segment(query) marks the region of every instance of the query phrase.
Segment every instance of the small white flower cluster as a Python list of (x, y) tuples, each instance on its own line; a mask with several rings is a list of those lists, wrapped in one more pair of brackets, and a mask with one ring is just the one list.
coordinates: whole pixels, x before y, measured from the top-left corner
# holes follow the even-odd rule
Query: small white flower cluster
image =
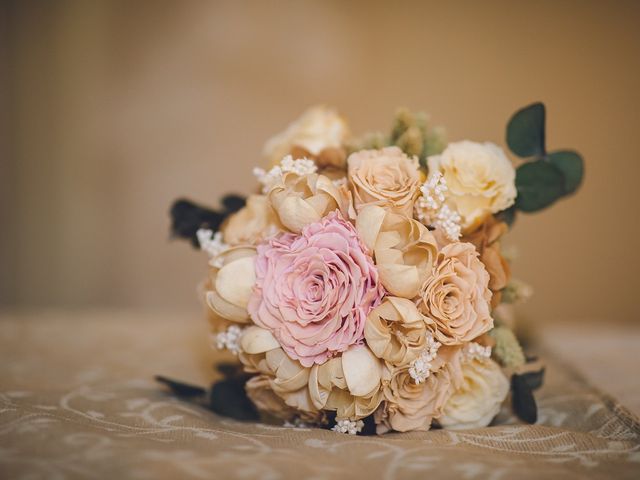
[(242, 333), (243, 329), (236, 325), (231, 325), (225, 332), (221, 332), (215, 335), (214, 334), (214, 339), (216, 348), (220, 350), (227, 349), (235, 355), (237, 355), (241, 350), (239, 343), (240, 337)]
[(196, 233), (201, 250), (207, 252), (211, 260), (210, 265), (217, 267), (221, 267), (220, 260), (218, 256), (230, 247), (222, 241), (222, 232), (216, 232), (215, 235), (211, 229), (199, 229)]
[(361, 432), (364, 426), (364, 422), (361, 420), (353, 421), (346, 419), (341, 420), (337, 420), (335, 426), (333, 426), (331, 430), (335, 432), (353, 435), (355, 435), (360, 432)]
[(490, 346), (486, 346), (486, 347), (474, 342), (465, 345), (464, 354), (468, 359), (478, 358), (483, 359), (483, 358), (487, 359), (491, 357), (492, 349)]
[(446, 203), (446, 193), (448, 190), (445, 179), (439, 171), (429, 176), (427, 180), (421, 187), (422, 196), (416, 201), (415, 206), (416, 218), (422, 223), (426, 225), (431, 225), (442, 230), (449, 240), (456, 241), (461, 237), (461, 216)]
[(315, 173), (317, 171), (317, 167), (314, 161), (306, 158), (296, 160), (295, 161), (291, 155), (287, 155), (282, 160), (280, 164), (273, 167), (268, 171), (258, 167), (253, 169), (253, 174), (262, 185), (262, 192), (267, 193), (274, 185), (280, 181), (284, 173), (291, 172), (301, 176)]
[(427, 339), (426, 346), (418, 358), (411, 362), (409, 369), (409, 374), (416, 384), (423, 383), (430, 375), (432, 366), (431, 362), (434, 360), (441, 345), (439, 342), (435, 341), (431, 333), (427, 333)]

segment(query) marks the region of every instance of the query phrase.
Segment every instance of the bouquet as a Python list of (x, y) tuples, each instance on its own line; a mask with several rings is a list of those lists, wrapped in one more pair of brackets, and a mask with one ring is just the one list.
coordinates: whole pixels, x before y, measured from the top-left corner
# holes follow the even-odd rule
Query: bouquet
[[(489, 426), (510, 395), (512, 408), (523, 421), (534, 423), (538, 415), (532, 391), (542, 384), (542, 362), (526, 356), (503, 306), (529, 297), (529, 287), (511, 277), (508, 257), (501, 249), (501, 240), (513, 224), (518, 212), (535, 212), (576, 191), (584, 175), (581, 155), (571, 150), (547, 151), (545, 143), (545, 106), (538, 102), (516, 112), (508, 123), (506, 143), (518, 160), (515, 164), (497, 144), (468, 141), (446, 142), (441, 128), (431, 126), (426, 115), (399, 109), (389, 134), (374, 133), (353, 138), (344, 119), (331, 108), (313, 107), (264, 146), (265, 165), (253, 169), (259, 186), (249, 197), (226, 195), (220, 209), (209, 209), (184, 199), (176, 201), (171, 209), (172, 231), (209, 255), (209, 273), (200, 290), (212, 328), (214, 347), (231, 351), (238, 361), (221, 369), (227, 378), (212, 387), (209, 403), (214, 410), (240, 418), (274, 417), (293, 425), (318, 425), (348, 434), (423, 431), (432, 428), (465, 429)], [(178, 394), (189, 387), (163, 378)]]

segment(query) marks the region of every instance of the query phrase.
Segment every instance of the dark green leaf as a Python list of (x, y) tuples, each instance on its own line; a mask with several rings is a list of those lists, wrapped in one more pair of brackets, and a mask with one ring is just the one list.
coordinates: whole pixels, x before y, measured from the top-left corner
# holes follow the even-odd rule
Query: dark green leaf
[(557, 151), (548, 155), (549, 162), (554, 165), (563, 172), (565, 181), (564, 184), (566, 194), (570, 194), (576, 191), (581, 184), (584, 172), (584, 163), (582, 158), (577, 152), (567, 150), (563, 151)]
[(511, 118), (507, 126), (507, 143), (512, 152), (517, 155), (524, 158), (535, 156), (543, 156), (545, 153), (545, 109), (544, 104), (538, 102), (523, 108), (515, 113)]
[(214, 384), (211, 390), (210, 406), (213, 411), (221, 415), (239, 420), (256, 421), (260, 418), (256, 408), (247, 396), (245, 390), (245, 379), (236, 379), (234, 378), (221, 381)]
[(516, 205), (518, 209), (527, 212), (533, 212), (549, 206), (553, 203), (565, 193), (565, 181), (563, 173), (556, 167), (548, 162), (540, 160), (523, 164), (516, 170), (516, 182), (517, 194)]
[(537, 405), (530, 386), (524, 377), (516, 374), (512, 376), (512, 403), (515, 414), (522, 420), (530, 424), (534, 424), (537, 420)]
[(227, 379), (240, 376), (243, 374), (242, 368), (240, 365), (226, 362), (222, 362), (215, 365), (215, 369), (220, 373)]
[(506, 223), (510, 228), (514, 224), (516, 217), (517, 210), (515, 204), (513, 206), (496, 214), (497, 219), (501, 221)]
[(232, 194), (228, 194), (222, 198), (223, 207), (219, 210), (215, 210), (195, 203), (187, 199), (179, 199), (174, 202), (170, 208), (171, 226), (171, 236), (189, 240), (194, 248), (199, 248), (199, 242), (197, 236), (197, 231), (201, 228), (205, 228), (217, 231), (228, 216), (237, 211), (245, 205), (246, 201), (243, 197)]
[(545, 369), (543, 368), (537, 371), (524, 373), (519, 375), (527, 383), (531, 390), (536, 390), (542, 386), (544, 377)]
[(163, 376), (159, 375), (155, 376), (155, 380), (165, 385), (177, 396), (184, 398), (190, 398), (202, 396), (206, 395), (206, 390), (204, 388), (168, 378)]

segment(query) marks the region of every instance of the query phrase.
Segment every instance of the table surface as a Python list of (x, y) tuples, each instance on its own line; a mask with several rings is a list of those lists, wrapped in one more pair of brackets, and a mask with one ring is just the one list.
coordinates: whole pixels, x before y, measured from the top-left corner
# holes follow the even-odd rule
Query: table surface
[(635, 353), (640, 341), (640, 330), (594, 327), (556, 327), (544, 329), (541, 350), (548, 366), (545, 386), (537, 394), (540, 421), (535, 426), (521, 425), (504, 409), (495, 426), (464, 432), (437, 431), (369, 437), (353, 437), (323, 430), (237, 422), (175, 399), (151, 380), (157, 373), (205, 386), (214, 379), (213, 363), (225, 358), (211, 351), (206, 323), (195, 314), (93, 311), (75, 312), (50, 311), (34, 313), (4, 313), (0, 318), (0, 478), (267, 478), (410, 478), (436, 471), (439, 478), (538, 478), (542, 476), (572, 478), (637, 478), (640, 471), (640, 425), (630, 410), (640, 413), (640, 390)]

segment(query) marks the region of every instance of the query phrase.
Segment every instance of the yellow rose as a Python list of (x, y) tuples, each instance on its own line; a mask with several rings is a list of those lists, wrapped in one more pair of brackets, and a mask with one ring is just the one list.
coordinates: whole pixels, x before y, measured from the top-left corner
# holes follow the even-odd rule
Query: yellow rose
[(418, 295), (421, 287), (430, 275), (437, 252), (436, 240), (424, 225), (412, 218), (390, 212), (378, 206), (368, 205), (361, 210), (356, 219), (356, 228), (363, 242), (373, 253), (381, 282), (388, 292), (396, 296), (407, 298), (412, 298)]
[(498, 412), (509, 391), (509, 382), (498, 365), (489, 358), (474, 358), (462, 363), (462, 372), (463, 378), (461, 386), (452, 394), (444, 406), (442, 413), (437, 419), (441, 426), (446, 429), (459, 430), (485, 427), (489, 425)]
[(396, 366), (406, 365), (417, 358), (425, 348), (427, 335), (427, 319), (418, 311), (414, 303), (407, 299), (396, 297), (386, 297), (382, 304), (372, 310), (367, 317), (364, 335), (368, 346), (376, 356)]
[(420, 175), (417, 158), (410, 159), (397, 147), (387, 147), (379, 150), (364, 150), (352, 153), (348, 159), (348, 176), (354, 196), (355, 207), (358, 212), (368, 205), (376, 205), (392, 211), (409, 217), (413, 217), (413, 205), (419, 193)]
[(284, 229), (273, 209), (266, 196), (262, 195), (252, 195), (248, 197), (246, 205), (236, 213), (232, 214), (222, 227), (223, 238), (225, 243), (231, 246), (246, 245), (254, 245), (276, 234)]
[(337, 209), (341, 211), (345, 219), (354, 216), (350, 193), (345, 186), (338, 186), (326, 176), (317, 174), (309, 174), (301, 176), (293, 172), (288, 172), (283, 175), (281, 180), (269, 191), (268, 198), (281, 224), (294, 233), (300, 233), (305, 226), (319, 221), (329, 213)]
[(427, 161), (430, 176), (438, 171), (442, 174), (448, 188), (446, 195), (447, 202), (451, 202), (462, 219), (461, 225), (464, 231), (468, 231), (479, 225), (492, 213), (496, 213), (509, 207), (514, 204), (517, 193), (515, 185), (515, 169), (501, 148), (494, 144), (488, 142), (482, 143), (467, 141), (462, 141), (449, 144), (442, 154), (429, 157)]
[(264, 146), (263, 153), (271, 165), (278, 165), (284, 156), (291, 154), (296, 158), (307, 157), (328, 165), (339, 167), (344, 165), (345, 157), (343, 146), (349, 134), (349, 129), (344, 119), (333, 109), (323, 106), (315, 106), (306, 111), (284, 131), (270, 139)]
[(309, 391), (315, 408), (336, 411), (337, 418), (355, 420), (363, 418), (374, 412), (382, 400), (381, 381), (384, 370), (384, 366), (365, 345), (354, 345), (339, 357), (335, 357), (322, 364), (315, 364), (311, 369), (309, 380)]

